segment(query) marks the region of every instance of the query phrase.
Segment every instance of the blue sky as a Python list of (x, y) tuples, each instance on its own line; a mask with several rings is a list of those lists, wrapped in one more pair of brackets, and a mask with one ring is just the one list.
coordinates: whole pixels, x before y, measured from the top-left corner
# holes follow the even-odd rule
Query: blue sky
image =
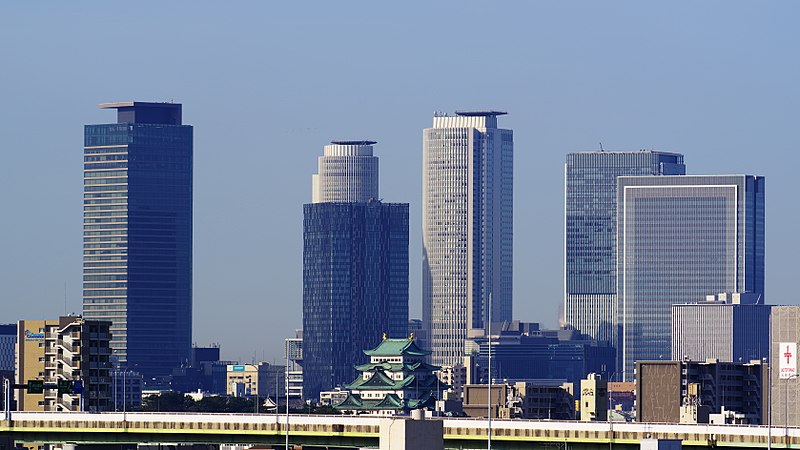
[(794, 280), (800, 245), (798, 207), (800, 38), (795, 21), (800, 9), (797, 2), (255, 2), (86, 2), (7, 2), (0, 7), (0, 197), (4, 217), (0, 224), (0, 322), (57, 316), (66, 310), (81, 312), (82, 125), (115, 121), (114, 113), (96, 108), (107, 101), (176, 101), (184, 104), (184, 122), (195, 126), (195, 172), (194, 333), (197, 344), (221, 343), (225, 359), (281, 359), (283, 338), (301, 326), (302, 282), (302, 203), (310, 201), (310, 178), (323, 145), (333, 139), (375, 139), (381, 168), (381, 196), (387, 201), (411, 203), (411, 316), (420, 317), (421, 129), (430, 126), (433, 111), (482, 108), (506, 110), (500, 125), (515, 131), (515, 250), (514, 317), (555, 327), (562, 299), (563, 165), (565, 153), (597, 149), (600, 141), (606, 150), (655, 149), (685, 153), (688, 173), (747, 173), (767, 176), (767, 303), (798, 304)]

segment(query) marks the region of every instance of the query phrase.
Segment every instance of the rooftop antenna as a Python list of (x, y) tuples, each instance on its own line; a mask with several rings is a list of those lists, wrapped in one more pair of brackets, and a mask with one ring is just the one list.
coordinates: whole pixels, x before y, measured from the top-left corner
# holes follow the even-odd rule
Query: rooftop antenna
[(64, 284), (64, 314), (66, 317), (67, 313), (67, 283), (65, 279)]
[(602, 147), (602, 142), (599, 142), (600, 151), (603, 152), (604, 152), (603, 145)]

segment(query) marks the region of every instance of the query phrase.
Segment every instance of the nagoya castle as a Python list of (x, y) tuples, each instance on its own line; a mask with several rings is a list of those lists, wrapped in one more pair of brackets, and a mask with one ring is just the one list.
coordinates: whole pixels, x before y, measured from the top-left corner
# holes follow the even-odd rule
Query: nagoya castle
[(411, 410), (423, 408), (432, 409), (441, 392), (449, 387), (439, 383), (435, 373), (441, 368), (426, 363), (425, 359), (432, 352), (420, 348), (415, 344), (413, 332), (407, 339), (390, 339), (384, 333), (382, 341), (375, 349), (363, 351), (371, 358), (369, 363), (354, 367), (363, 373), (350, 384), (345, 386), (349, 391), (347, 398), (333, 407), (346, 413), (384, 415), (405, 414)]

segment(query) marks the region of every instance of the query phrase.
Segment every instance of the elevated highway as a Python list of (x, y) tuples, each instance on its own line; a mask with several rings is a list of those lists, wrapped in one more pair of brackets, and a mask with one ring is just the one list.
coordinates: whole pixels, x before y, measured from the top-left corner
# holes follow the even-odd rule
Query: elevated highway
[[(77, 413), (13, 412), (9, 420), (0, 421), (0, 447), (9, 447), (14, 442), (96, 444), (176, 443), (235, 444), (281, 444), (285, 441), (286, 416), (269, 414), (137, 413)], [(642, 438), (681, 439), (685, 448), (766, 448), (769, 434), (772, 439), (772, 448), (800, 448), (800, 428), (755, 426), (622, 423), (528, 420), (492, 420), (492, 448), (553, 448), (554, 443), (563, 448), (637, 448)], [(368, 416), (325, 416), (291, 415), (288, 422), (290, 442), (297, 445), (345, 447), (377, 447), (382, 423), (391, 420)], [(443, 425), (446, 448), (486, 448), (487, 420), (442, 418)]]

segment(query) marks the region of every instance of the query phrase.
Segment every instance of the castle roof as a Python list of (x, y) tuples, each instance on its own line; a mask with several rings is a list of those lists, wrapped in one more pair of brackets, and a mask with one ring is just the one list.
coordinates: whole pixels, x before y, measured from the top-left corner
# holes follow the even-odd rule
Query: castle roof
[(408, 363), (398, 363), (382, 362), (380, 363), (368, 363), (356, 366), (355, 369), (362, 372), (366, 371), (383, 370), (391, 372), (408, 371), (413, 371), (420, 370), (428, 372), (432, 372), (440, 370), (440, 367), (428, 364), (424, 362)]
[(364, 353), (369, 356), (417, 356), (419, 357), (426, 356), (432, 353), (431, 351), (422, 349), (416, 345), (414, 340), (405, 338), (401, 339), (393, 339), (385, 338), (376, 348), (369, 350), (364, 350)]

